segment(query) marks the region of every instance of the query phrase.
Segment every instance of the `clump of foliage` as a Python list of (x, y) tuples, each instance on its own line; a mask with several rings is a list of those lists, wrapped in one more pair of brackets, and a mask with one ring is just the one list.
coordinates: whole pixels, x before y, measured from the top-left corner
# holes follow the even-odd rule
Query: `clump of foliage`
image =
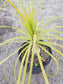
[[(9, 17), (6, 18), (11, 19), (15, 21), (23, 27), (23, 29), (22, 28), (18, 28), (9, 26), (0, 26), (0, 28), (12, 28), (17, 30), (20, 36), (18, 37), (13, 38), (9, 39), (4, 42), (0, 43), (0, 47), (1, 46), (5, 44), (9, 43), (6, 53), (6, 55), (7, 55), (9, 47), (10, 47), (12, 43), (16, 42), (20, 43), (18, 42), (22, 43), (25, 42), (27, 43), (23, 45), (18, 49), (14, 52), (9, 55), (10, 56), (5, 57), (5, 59), (0, 62), (0, 64), (4, 63), (6, 61), (23, 47), (24, 45), (29, 44), (28, 46), (24, 48), (17, 58), (15, 63), (14, 70), (14, 74), (16, 78), (16, 76), (15, 71), (17, 62), (19, 58), (23, 51), (24, 52), (26, 50), (25, 54), (23, 55), (23, 59), (22, 59), (20, 67), (18, 76), (17, 83), (18, 84), (20, 83), (20, 81), (22, 70), (23, 64), (26, 57), (26, 62), (24, 67), (24, 71), (22, 79), (22, 84), (24, 84), (26, 72), (28, 60), (31, 47), (33, 44), (32, 51), (31, 61), (29, 75), (28, 84), (30, 84), (31, 77), (33, 64), (34, 54), (34, 50), (36, 50), (37, 55), (40, 65), (42, 71), (46, 84), (49, 84), (44, 68), (42, 63), (42, 59), (44, 62), (44, 60), (40, 55), (37, 47), (39, 47), (46, 52), (47, 52), (47, 54), (51, 56), (54, 61), (56, 62), (57, 66), (57, 71), (55, 75), (54, 76), (57, 74), (59, 66), (58, 67), (58, 62), (56, 58), (51, 54), (46, 49), (40, 45), (40, 44), (48, 46), (54, 50), (54, 51), (62, 56), (63, 56), (63, 53), (62, 53), (52, 45), (55, 45), (61, 47), (63, 47), (63, 45), (58, 44), (50, 41), (51, 39), (60, 40), (62, 41), (63, 39), (62, 37), (56, 35), (51, 33), (51, 34), (47, 32), (59, 33), (57, 34), (63, 34), (63, 32), (57, 31), (53, 29), (59, 28), (63, 28), (63, 26), (56, 26), (52, 28), (49, 28), (45, 29), (45, 25), (46, 27), (49, 23), (53, 22), (52, 23), (57, 19), (63, 17), (63, 15), (57, 17), (49, 16), (48, 16), (44, 18), (39, 22), (38, 21), (39, 16), (42, 6), (44, 2), (44, 0), (42, 0), (41, 4), (40, 4), (40, 0), (30, 0), (32, 2), (31, 6), (29, 3), (29, 0), (27, 0), (26, 1), (27, 1), (27, 5), (25, 5), (25, 8), (21, 0), (18, 0), (19, 4), (18, 4), (21, 8), (22, 12), (20, 11), (19, 10), (15, 5), (15, 4), (12, 3), (11, 0), (7, 0), (5, 1), (9, 2), (16, 11), (18, 14), (17, 16), (14, 12), (10, 11), (13, 15), (15, 15), (17, 19)], [(45, 21), (48, 18), (50, 17), (52, 17), (54, 18), (50, 20), (44, 24), (42, 24), (44, 20)], [(21, 39), (24, 41), (15, 41), (16, 39), (19, 40), (17, 39)], [(48, 40), (46, 41), (40, 42), (42, 41), (39, 40)], [(27, 31), (22, 30), (25, 29)], [(52, 37), (52, 38), (50, 37), (51, 35)], [(5, 76), (6, 78), (6, 73)], [(25, 1), (23, 2), (25, 3)], [(39, 6), (40, 5), (40, 9)], [(52, 77), (51, 75), (50, 77)], [(23, 36), (24, 35), (26, 36)], [(37, 64), (36, 65), (37, 67)]]

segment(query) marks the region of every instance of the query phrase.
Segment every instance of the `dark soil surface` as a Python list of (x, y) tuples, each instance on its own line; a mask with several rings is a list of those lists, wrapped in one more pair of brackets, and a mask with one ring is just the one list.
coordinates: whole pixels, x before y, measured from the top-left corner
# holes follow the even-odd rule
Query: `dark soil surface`
[[(43, 50), (41, 48), (38, 48), (39, 49), (39, 54), (45, 61), (42, 60), (43, 65), (45, 65), (48, 61), (49, 60), (49, 55)], [(40, 67), (39, 61), (36, 52), (34, 53), (34, 61), (33, 61), (33, 67)], [(30, 52), (30, 55), (28, 60), (28, 65), (30, 67), (30, 63), (31, 63), (31, 56), (32, 56), (32, 51)], [(49, 50), (49, 47), (46, 46), (45, 45), (40, 45), (43, 47), (48, 51), (50, 52)], [(21, 61), (25, 52), (21, 54), (20, 58), (21, 58)], [(24, 61), (24, 64), (25, 64), (25, 61)], [(22, 49), (24, 49), (24, 47)], [(33, 50), (31, 49), (31, 50)], [(25, 60), (27, 60), (25, 59)]]

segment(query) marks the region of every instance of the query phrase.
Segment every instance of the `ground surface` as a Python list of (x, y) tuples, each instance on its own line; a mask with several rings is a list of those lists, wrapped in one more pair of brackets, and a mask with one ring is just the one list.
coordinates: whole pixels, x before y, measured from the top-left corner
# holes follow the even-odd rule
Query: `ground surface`
[[(45, 0), (44, 4), (40, 13), (39, 20), (39, 21), (46, 16), (50, 15), (55, 16), (63, 15), (63, 0)], [(3, 71), (3, 65), (4, 64), (0, 65), (0, 84), (16, 84), (16, 80), (14, 76), (14, 72), (12, 71), (14, 71), (14, 67), (15, 61), (17, 57), (17, 53), (13, 55), (10, 59), (5, 62), (5, 68), (7, 77), (7, 81), (5, 81), (5, 79)], [(52, 84), (63, 84), (63, 58), (61, 57), (60, 56), (59, 65), (59, 71), (57, 75), (55, 76), (57, 77), (52, 78), (48, 77), (49, 83)], [(12, 29), (0, 29), (0, 42), (2, 42), (13, 37), (15, 37), (19, 36), (16, 30)], [(44, 78), (43, 77), (41, 72), (40, 74), (32, 75), (31, 82), (31, 84), (45, 84)], [(52, 59), (50, 63), (48, 66), (48, 67), (45, 68), (46, 73), (51, 75), (51, 74), (53, 75), (56, 71), (56, 64)], [(5, 57), (5, 52), (7, 48), (8, 44), (5, 45), (1, 47), (0, 48), (0, 61), (4, 59)], [(11, 20), (5, 19), (4, 20), (4, 25), (19, 27), (20, 27), (17, 23)], [(12, 44), (11, 48), (10, 46), (8, 53), (9, 51), (8, 55), (10, 54), (18, 48), (19, 48), (21, 44), (19, 42), (19, 46), (16, 42), (15, 44)], [(54, 24), (50, 24), (50, 26), (48, 25), (46, 26), (47, 28), (52, 27), (55, 25), (55, 26), (59, 25), (63, 25), (63, 18), (61, 18), (55, 21), (57, 22)], [(2, 13), (0, 10), (0, 18), (2, 18), (4, 16), (13, 16), (11, 17), (15, 18), (15, 16), (8, 12), (4, 10)], [(18, 75), (19, 65), (20, 67), (20, 62), (18, 61), (16, 69), (16, 75)], [(28, 73), (27, 72), (25, 80), (25, 84), (27, 84), (28, 77)], [(9, 9), (7, 10), (13, 10), (11, 11), (16, 12), (11, 6), (7, 8)], [(63, 54), (63, 48), (56, 47), (58, 48), (56, 49), (59, 49)], [(56, 40), (56, 43), (61, 44), (63, 43), (63, 42), (58, 40), (57, 42)], [(57, 57), (57, 55), (53, 50), (53, 54)], [(61, 31), (63, 32), (63, 28), (60, 28), (60, 30)], [(16, 3), (17, 0), (10, 0), (13, 1)], [(63, 37), (62, 35), (58, 34), (56, 35), (58, 35), (62, 37)], [(16, 4), (16, 5), (19, 9), (18, 4)], [(0, 21), (0, 25), (2, 25), (1, 23), (1, 19)], [(54, 41), (55, 43), (55, 40), (53, 40)], [(21, 81), (22, 83), (22, 78)], [(59, 29), (56, 29), (58, 30), (59, 30)], [(24, 4), (24, 1), (23, 2)]]

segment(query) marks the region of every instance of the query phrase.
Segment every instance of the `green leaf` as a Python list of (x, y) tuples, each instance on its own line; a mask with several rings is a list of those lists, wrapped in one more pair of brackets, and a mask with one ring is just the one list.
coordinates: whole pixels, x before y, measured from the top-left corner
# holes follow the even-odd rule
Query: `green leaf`
[(41, 68), (43, 74), (46, 84), (49, 84), (45, 71), (43, 65), (40, 57), (39, 56), (38, 50), (37, 47), (35, 47), (37, 55)]
[(22, 70), (23, 65), (26, 55), (28, 51), (28, 48), (24, 54), (20, 67), (18, 77), (17, 84), (21, 83), (20, 82), (20, 81)]
[[(15, 62), (14, 69), (14, 75), (17, 80), (16, 76), (16, 73), (15, 73), (17, 62), (22, 53), (26, 50), (28, 46), (26, 46), (20, 53), (17, 58)], [(21, 48), (26, 45), (29, 43), (24, 43), (26, 44), (23, 44)], [(21, 63), (21, 67), (22, 65), (24, 63), (24, 59), (23, 62), (23, 63), (21, 62), (22, 64)], [(24, 57), (23, 60), (24, 58), (25, 58), (25, 54)], [(21, 71), (23, 69), (19, 70)], [(27, 54), (27, 51), (26, 52)], [(21, 73), (22, 72), (20, 72), (20, 73)]]
[[(30, 45), (28, 49), (28, 52), (26, 60), (25, 64), (26, 62), (24, 69), (23, 77), (22, 82), (22, 84), (24, 84), (25, 80), (25, 78), (27, 67), (28, 60), (30, 52), (31, 46), (31, 42)], [(19, 81), (17, 81), (17, 84), (19, 84)]]
[(35, 63), (35, 67), (39, 66), (38, 65), (38, 63)]
[[(41, 48), (50, 56), (51, 56), (54, 61), (55, 61), (57, 66), (57, 70), (55, 74), (53, 75), (56, 76), (57, 75), (59, 68), (58, 62), (54, 56), (43, 47), (38, 44), (37, 45)], [(53, 77), (52, 75), (51, 77)], [(48, 45), (47, 44), (47, 46), (48, 46)], [(46, 82), (46, 84), (47, 84), (47, 83)]]
[(26, 30), (28, 31), (31, 36), (32, 36), (32, 32), (28, 23), (24, 16), (22, 14), (13, 3), (9, 0), (7, 0), (13, 7), (18, 13), (24, 21), (25, 22), (27, 26)]

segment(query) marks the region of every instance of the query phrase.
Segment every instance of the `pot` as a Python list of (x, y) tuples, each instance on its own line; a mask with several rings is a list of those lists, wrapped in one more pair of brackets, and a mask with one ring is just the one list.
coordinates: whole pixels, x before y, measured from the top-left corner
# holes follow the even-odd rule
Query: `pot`
[[(32, 74), (36, 74), (42, 72), (40, 67), (33, 67), (32, 72)], [(21, 44), (21, 46), (24, 44), (26, 44), (23, 48), (21, 48), (18, 52), (18, 56), (22, 50), (24, 48), (30, 44), (27, 44), (26, 43), (28, 42), (23, 42), (25, 43)], [(51, 60), (51, 56), (49, 56), (49, 58), (47, 62), (43, 65), (44, 67), (44, 68), (49, 64)], [(52, 52), (51, 48), (47, 46), (49, 49), (49, 51), (52, 55)], [(29, 71), (30, 67), (28, 65), (27, 67), (27, 71)], [(22, 59), (20, 55), (19, 59), (20, 63)], [(24, 54), (23, 52), (21, 55)], [(25, 64), (24, 62), (23, 67)], [(40, 41), (42, 41), (41, 39)]]

